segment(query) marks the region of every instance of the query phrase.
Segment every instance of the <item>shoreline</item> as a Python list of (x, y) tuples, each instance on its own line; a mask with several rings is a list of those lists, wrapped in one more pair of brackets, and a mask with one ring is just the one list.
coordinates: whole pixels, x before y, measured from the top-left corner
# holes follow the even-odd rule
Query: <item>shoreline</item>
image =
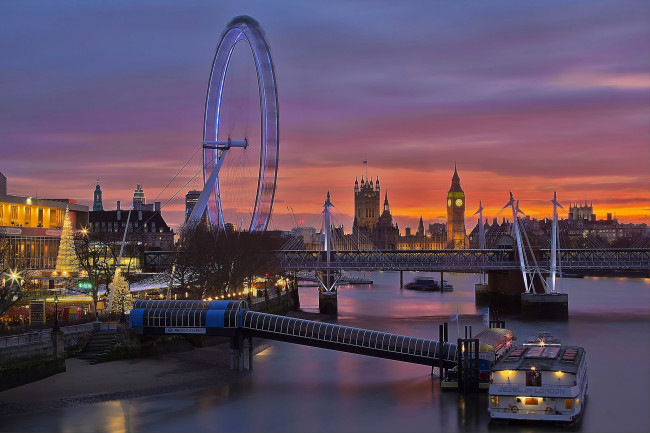
[[(0, 392), (0, 416), (45, 411), (51, 409), (95, 403), (128, 398), (137, 398), (226, 384), (240, 375), (249, 373), (230, 370), (228, 364), (229, 345), (225, 342), (216, 345), (179, 352), (140, 358), (132, 358), (101, 363), (93, 365), (81, 359), (71, 358), (66, 359), (66, 371), (28, 384)], [(256, 354), (268, 347), (263, 340), (259, 340), (254, 343)]]
[[(134, 358), (130, 358), (99, 363), (93, 365), (84, 360), (73, 358), (65, 359), (66, 371), (42, 379), (0, 392), (0, 416), (46, 411), (52, 409), (130, 398), (138, 398), (226, 384), (240, 376), (250, 372), (229, 370), (229, 342), (225, 338), (223, 342), (204, 347), (191, 347), (187, 350)], [(332, 320), (336, 316), (300, 311), (290, 311), (286, 316), (304, 319), (322, 321)], [(268, 347), (266, 340), (254, 338), (254, 354), (260, 353)]]

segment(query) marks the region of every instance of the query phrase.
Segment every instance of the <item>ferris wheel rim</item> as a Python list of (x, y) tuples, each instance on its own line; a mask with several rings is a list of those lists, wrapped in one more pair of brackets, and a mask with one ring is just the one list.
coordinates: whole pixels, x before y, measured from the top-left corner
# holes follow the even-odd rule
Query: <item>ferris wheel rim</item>
[[(277, 86), (273, 64), (269, 48), (261, 28), (255, 20), (245, 15), (235, 18), (226, 26), (214, 56), (206, 100), (204, 123), (204, 142), (216, 141), (219, 133), (219, 124), (221, 113), (221, 100), (228, 66), (234, 49), (237, 43), (244, 42), (250, 47), (255, 65), (259, 89), (261, 125), (260, 138), (260, 159), (255, 202), (250, 221), (249, 232), (264, 232), (268, 226), (272, 210), (277, 180), (279, 145), (279, 120)], [(210, 222), (225, 228), (219, 182), (217, 178), (209, 200), (214, 204), (215, 212), (210, 212), (210, 206), (207, 207)], [(215, 164), (219, 150), (203, 148), (203, 167), (204, 185)]]

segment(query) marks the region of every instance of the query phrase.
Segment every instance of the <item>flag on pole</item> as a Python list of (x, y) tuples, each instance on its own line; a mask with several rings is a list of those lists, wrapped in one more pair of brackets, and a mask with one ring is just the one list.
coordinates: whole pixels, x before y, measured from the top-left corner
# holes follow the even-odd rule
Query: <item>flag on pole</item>
[(459, 317), (458, 308), (456, 314), (451, 317), (450, 321), (458, 321), (459, 319)]
[(365, 160), (364, 159), (363, 164), (367, 164), (368, 162), (369, 161)]

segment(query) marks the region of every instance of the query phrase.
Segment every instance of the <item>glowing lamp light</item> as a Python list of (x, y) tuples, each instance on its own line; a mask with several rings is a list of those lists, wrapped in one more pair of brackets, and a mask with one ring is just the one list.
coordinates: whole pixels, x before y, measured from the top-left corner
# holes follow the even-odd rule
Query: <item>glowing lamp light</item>
[(533, 371), (537, 368), (534, 366), (532, 366), (531, 369)]

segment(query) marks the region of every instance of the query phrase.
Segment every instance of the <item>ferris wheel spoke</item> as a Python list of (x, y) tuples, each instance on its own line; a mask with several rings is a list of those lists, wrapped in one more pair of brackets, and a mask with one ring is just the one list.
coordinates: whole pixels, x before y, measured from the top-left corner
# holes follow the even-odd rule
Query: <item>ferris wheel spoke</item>
[[(204, 175), (206, 194), (209, 200), (202, 206), (208, 209), (210, 222), (224, 228), (228, 222), (243, 228), (243, 219), (249, 219), (248, 231), (264, 231), (268, 226), (276, 188), (279, 146), (277, 89), (274, 70), (268, 46), (258, 23), (250, 17), (237, 17), (230, 22), (224, 32), (215, 54), (206, 103), (204, 130), (204, 162), (215, 158), (215, 152), (228, 153), (227, 161), (220, 155), (217, 162), (205, 164)], [(247, 44), (254, 59), (259, 98), (258, 105), (260, 112), (259, 146), (256, 142), (257, 136), (251, 133), (247, 110), (244, 117), (237, 113), (225, 118), (228, 112), (224, 105), (229, 97), (226, 74), (237, 43)], [(243, 130), (238, 132), (236, 124), (244, 120)], [(221, 125), (227, 126), (227, 138), (223, 138), (226, 131)], [(244, 138), (231, 139), (236, 136), (241, 137), (243, 131)], [(203, 209), (198, 209), (199, 215), (203, 215)], [(212, 174), (216, 168), (217, 174)]]

